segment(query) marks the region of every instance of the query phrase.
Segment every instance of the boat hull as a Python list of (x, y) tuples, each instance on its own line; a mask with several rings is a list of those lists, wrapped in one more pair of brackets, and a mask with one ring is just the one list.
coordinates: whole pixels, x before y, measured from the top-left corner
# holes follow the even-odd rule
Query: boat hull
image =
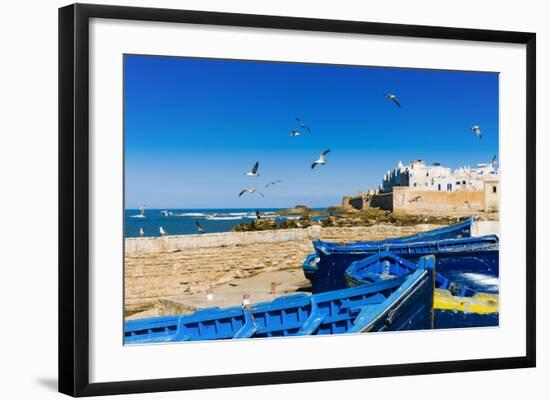
[[(429, 255), (436, 255), (436, 267), (439, 277), (444, 277), (449, 280), (458, 282), (477, 291), (492, 292), (498, 292), (498, 286), (494, 285), (494, 279), (499, 277), (499, 265), (498, 236), (487, 236), (462, 240), (453, 240), (435, 241), (407, 244), (387, 244), (383, 246), (366, 246), (361, 248), (342, 246), (338, 247), (327, 245), (322, 241), (315, 241), (314, 246), (319, 259), (312, 283), (313, 293), (318, 293), (346, 288), (345, 271), (352, 263), (380, 253), (387, 251), (415, 263), (422, 257)], [(480, 275), (484, 277), (493, 279), (491, 287), (484, 285), (483, 281), (477, 280)]]

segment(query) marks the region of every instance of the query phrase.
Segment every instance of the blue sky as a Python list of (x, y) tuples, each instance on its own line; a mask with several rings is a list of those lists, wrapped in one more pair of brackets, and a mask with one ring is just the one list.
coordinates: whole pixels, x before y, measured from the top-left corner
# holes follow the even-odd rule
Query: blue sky
[[(463, 72), (268, 62), (140, 56), (126, 55), (125, 60), (125, 206), (130, 209), (142, 204), (152, 208), (251, 208), (288, 207), (298, 204), (322, 207), (340, 203), (343, 195), (378, 186), (387, 170), (394, 168), (399, 160), (423, 159), (428, 163), (437, 162), (453, 168), (490, 161), (498, 152), (498, 73)], [(294, 138), (290, 137), (290, 130), (298, 128), (295, 117), (301, 118), (313, 131)], [(325, 149), (332, 149), (327, 157), (328, 163), (311, 170), (310, 165)], [(257, 188), (264, 193), (265, 199), (256, 194), (237, 196), (242, 188)], [(256, 161), (260, 162), (259, 177), (243, 176)], [(403, 107), (399, 108), (385, 97), (387, 92), (396, 94)], [(481, 128), (483, 137), (480, 141), (469, 128), (477, 123)], [(284, 182), (268, 188), (264, 184), (278, 179)]]

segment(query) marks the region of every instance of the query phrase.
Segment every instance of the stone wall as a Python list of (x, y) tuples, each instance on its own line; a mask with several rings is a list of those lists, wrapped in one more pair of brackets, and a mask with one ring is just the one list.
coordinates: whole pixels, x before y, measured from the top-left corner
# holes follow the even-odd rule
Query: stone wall
[(342, 241), (377, 240), (389, 237), (399, 237), (435, 228), (432, 224), (404, 227), (395, 227), (388, 224), (366, 227), (354, 227), (342, 228), (332, 227), (322, 228), (318, 226), (301, 229), (280, 230), (257, 232), (232, 232), (216, 234), (169, 236), (161, 238), (130, 238), (125, 240), (125, 309), (127, 314), (153, 307), (160, 298), (203, 291), (207, 288), (229, 282), (238, 277), (248, 277), (263, 272), (290, 269), (298, 269), (307, 255), (313, 252), (311, 241), (318, 238), (330, 241)]
[(429, 213), (451, 213), (472, 214), (480, 211), (484, 209), (485, 198), (484, 191), (479, 191), (475, 190), (469, 191), (418, 191), (412, 190), (408, 187), (397, 188), (396, 186), (393, 191), (393, 212), (398, 213), (408, 213), (412, 214)]

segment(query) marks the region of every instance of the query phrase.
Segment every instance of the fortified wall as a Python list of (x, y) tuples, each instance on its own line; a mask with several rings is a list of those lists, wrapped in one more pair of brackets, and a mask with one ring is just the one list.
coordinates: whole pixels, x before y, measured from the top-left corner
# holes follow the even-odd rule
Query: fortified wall
[(366, 227), (324, 227), (314, 226), (303, 229), (295, 229), (252, 232), (234, 232), (150, 238), (126, 238), (125, 243), (125, 313), (129, 314), (154, 307), (161, 298), (205, 291), (210, 287), (229, 282), (237, 278), (244, 278), (265, 272), (300, 268), (307, 255), (313, 252), (312, 240), (320, 238), (329, 241), (343, 241), (378, 240), (390, 237), (400, 237), (439, 227), (434, 225), (422, 225), (403, 227), (396, 227), (389, 225), (379, 225)]

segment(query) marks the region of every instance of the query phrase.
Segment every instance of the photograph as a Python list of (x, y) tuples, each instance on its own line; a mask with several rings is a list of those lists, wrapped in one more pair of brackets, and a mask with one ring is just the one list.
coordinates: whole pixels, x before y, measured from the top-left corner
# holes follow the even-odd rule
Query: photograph
[(420, 69), (377, 66), (123, 54), (124, 271), (124, 345), (367, 333), (410, 330), (458, 329), (499, 326), (499, 72)]

